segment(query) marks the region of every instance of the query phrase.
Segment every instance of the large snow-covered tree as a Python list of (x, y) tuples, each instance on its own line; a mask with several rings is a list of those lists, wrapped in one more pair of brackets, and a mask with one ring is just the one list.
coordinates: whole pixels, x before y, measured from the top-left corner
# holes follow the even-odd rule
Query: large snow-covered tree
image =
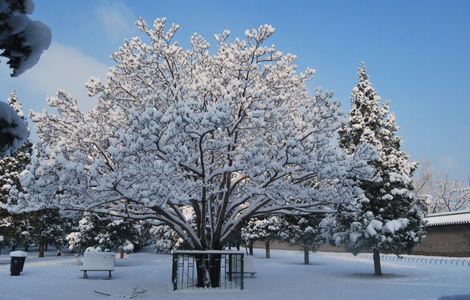
[(332, 237), (337, 245), (343, 245), (354, 254), (363, 251), (373, 251), (375, 274), (381, 276), (380, 253), (393, 253), (398, 254), (412, 249), (420, 240), (424, 233), (422, 206), (414, 191), (411, 176), (417, 165), (401, 150), (401, 139), (396, 135), (398, 128), (394, 116), (390, 111), (388, 103), (381, 105), (379, 97), (370, 82), (364, 64), (359, 67), (359, 80), (353, 90), (351, 98), (351, 109), (348, 123), (340, 130), (340, 144), (349, 153), (354, 153), (358, 146), (366, 142), (374, 146), (380, 156), (368, 163), (376, 169), (376, 176), (379, 180), (372, 181), (365, 179), (359, 180), (361, 188), (365, 191), (365, 197), (356, 202), (337, 205), (338, 211), (333, 222)]
[[(373, 154), (371, 147), (364, 143), (348, 154), (337, 147), (337, 132), (342, 120), (340, 105), (332, 100), (332, 94), (318, 91), (312, 95), (307, 92), (306, 83), (313, 73), (310, 69), (302, 73), (297, 73), (294, 55), (283, 53), (265, 44), (275, 30), (269, 25), (260, 26), (258, 30), (246, 30), (244, 39), (230, 40), (228, 30), (215, 36), (215, 50), (211, 50), (209, 43), (197, 34), (192, 36), (190, 49), (185, 49), (173, 39), (179, 26), (173, 24), (168, 29), (164, 19), (157, 19), (151, 27), (142, 19), (136, 24), (151, 42), (145, 43), (139, 37), (128, 40), (112, 56), (116, 64), (108, 74), (107, 83), (94, 78), (87, 84), (91, 95), (98, 95), (98, 104), (87, 115), (80, 112), (75, 99), (62, 90), (47, 102), (57, 113), (46, 112), (34, 114), (33, 119), (38, 129), (38, 147), (27, 172), (23, 173), (22, 182), (28, 189), (27, 193), (13, 191), (14, 198), (8, 206), (10, 210), (49, 207), (90, 211), (170, 226), (192, 249), (221, 249), (234, 231), (251, 218), (264, 216), (274, 213), (285, 214), (293, 211), (316, 212), (336, 201), (360, 197), (361, 190), (355, 186), (352, 177), (370, 177), (371, 169), (366, 162)], [(181, 208), (190, 206), (194, 214), (194, 222), (188, 222)]]

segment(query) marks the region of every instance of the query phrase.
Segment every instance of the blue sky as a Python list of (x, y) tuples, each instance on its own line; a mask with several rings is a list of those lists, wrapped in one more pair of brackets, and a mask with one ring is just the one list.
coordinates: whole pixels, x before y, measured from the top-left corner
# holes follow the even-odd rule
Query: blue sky
[(447, 171), (452, 178), (470, 178), (470, 17), (470, 1), (280, 1), (254, 0), (224, 1), (90, 0), (71, 1), (35, 0), (36, 8), (32, 18), (45, 22), (52, 30), (53, 42), (38, 64), (19, 78), (10, 79), (4, 61), (0, 67), (0, 99), (6, 99), (11, 89), (16, 89), (27, 110), (43, 110), (47, 95), (53, 95), (58, 88), (66, 89), (79, 99), (80, 105), (85, 111), (93, 105), (93, 99), (87, 99), (83, 83), (91, 76), (104, 77), (108, 67), (112, 65), (110, 54), (117, 49), (124, 39), (137, 34), (133, 24), (136, 18), (142, 17), (149, 22), (158, 17), (167, 17), (169, 21), (182, 25), (177, 40), (186, 45), (192, 32), (198, 32), (212, 42), (214, 34), (230, 28), (233, 36), (241, 36), (245, 29), (268, 23), (277, 29), (272, 41), (280, 51), (297, 54), (299, 69), (313, 66), (318, 72), (310, 84), (311, 89), (318, 87), (335, 92), (335, 98), (343, 103), (345, 110), (349, 109), (349, 96), (357, 78), (357, 68), (361, 61), (365, 62), (372, 82), (382, 99), (390, 100), (400, 126), (405, 149), (414, 160), (430, 160), (434, 167)]

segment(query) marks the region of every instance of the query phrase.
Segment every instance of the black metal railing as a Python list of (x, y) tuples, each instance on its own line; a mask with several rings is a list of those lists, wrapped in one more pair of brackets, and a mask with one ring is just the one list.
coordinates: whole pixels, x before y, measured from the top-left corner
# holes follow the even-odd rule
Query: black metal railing
[(240, 251), (222, 251), (210, 250), (206, 251), (186, 250), (174, 250), (172, 253), (172, 280), (173, 290), (182, 289), (210, 288), (233, 289), (244, 289), (244, 253)]

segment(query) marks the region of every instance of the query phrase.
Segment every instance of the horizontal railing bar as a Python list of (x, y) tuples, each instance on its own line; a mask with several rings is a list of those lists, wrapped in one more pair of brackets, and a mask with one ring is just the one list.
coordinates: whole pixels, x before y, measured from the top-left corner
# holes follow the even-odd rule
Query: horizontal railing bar
[(187, 254), (185, 255), (192, 254), (244, 254), (244, 252), (243, 251), (229, 250), (173, 250), (172, 253), (175, 254)]

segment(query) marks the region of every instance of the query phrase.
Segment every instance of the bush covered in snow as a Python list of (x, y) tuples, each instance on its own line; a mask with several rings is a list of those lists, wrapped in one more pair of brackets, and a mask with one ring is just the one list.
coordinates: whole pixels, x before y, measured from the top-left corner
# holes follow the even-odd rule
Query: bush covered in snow
[(131, 220), (115, 219), (104, 217), (91, 213), (85, 213), (83, 217), (79, 222), (78, 231), (72, 232), (66, 236), (69, 245), (69, 249), (74, 251), (81, 252), (90, 247), (100, 249), (100, 251), (117, 251), (120, 247), (126, 252), (131, 252), (140, 250), (147, 242), (149, 238), (148, 226), (140, 222), (136, 222)]
[(177, 248), (177, 245), (180, 238), (177, 236), (176, 232), (172, 230), (169, 226), (165, 225), (160, 225), (158, 226), (153, 226), (150, 230), (151, 238), (155, 245), (155, 249), (157, 253), (170, 253), (172, 250)]

